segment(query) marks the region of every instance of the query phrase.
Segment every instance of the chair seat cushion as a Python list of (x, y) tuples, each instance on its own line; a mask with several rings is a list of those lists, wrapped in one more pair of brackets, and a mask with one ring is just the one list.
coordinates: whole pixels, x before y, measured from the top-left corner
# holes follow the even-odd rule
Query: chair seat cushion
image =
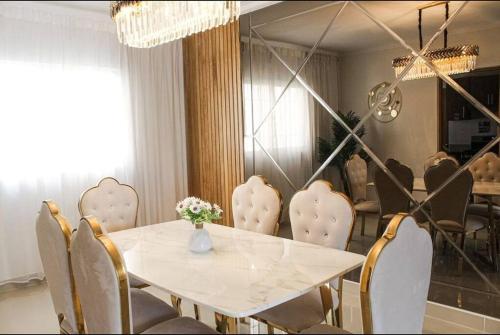
[(379, 205), (377, 201), (362, 201), (360, 202), (355, 204), (354, 207), (357, 212), (370, 213), (376, 214), (379, 213)]
[(390, 220), (395, 217), (396, 214), (387, 214), (383, 216), (382, 215), (382, 219), (386, 220)]
[[(470, 232), (474, 232), (484, 228), (488, 222), (486, 218), (480, 216), (472, 215), (467, 216), (467, 220), (465, 232), (469, 233)], [(464, 231), (463, 226), (459, 223), (455, 221), (449, 220), (440, 220), (435, 222), (446, 231), (460, 233)]]
[(325, 324), (320, 324), (313, 326), (301, 332), (301, 334), (351, 334), (351, 333), (340, 328)]
[[(489, 217), (488, 206), (487, 204), (469, 204), (468, 209), (468, 214), (473, 215), (477, 215), (487, 217)], [(500, 217), (500, 206), (494, 205), (493, 204), (492, 209), (493, 213), (495, 217)]]
[(191, 318), (185, 317), (181, 317), (166, 321), (156, 325), (149, 329), (143, 332), (143, 334), (219, 334), (218, 332), (204, 324)]
[(129, 275), (129, 286), (132, 288), (143, 288), (149, 286), (149, 285), (145, 283), (140, 280), (133, 277)]
[(319, 289), (316, 289), (304, 295), (255, 315), (256, 318), (266, 321), (277, 326), (283, 327), (293, 332), (299, 332), (314, 325), (322, 323), (325, 319), (321, 297)]
[(175, 309), (163, 301), (150, 294), (143, 290), (132, 288), (130, 291), (131, 300), (132, 318), (133, 329), (136, 334), (141, 333), (151, 327), (164, 321), (170, 320), (179, 316)]

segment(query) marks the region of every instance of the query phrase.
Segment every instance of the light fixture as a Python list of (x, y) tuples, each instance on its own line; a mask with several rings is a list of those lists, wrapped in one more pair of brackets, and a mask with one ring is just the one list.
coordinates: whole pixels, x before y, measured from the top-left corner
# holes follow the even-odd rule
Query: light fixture
[[(392, 121), (400, 114), (402, 106), (402, 94), (399, 88), (396, 86), (381, 102), (373, 115), (374, 118), (379, 121), (385, 123)], [(371, 108), (373, 107), (385, 92), (386, 88), (390, 86), (390, 83), (386, 82), (382, 82), (373, 87), (370, 91), (368, 95), (368, 107)]]
[(117, 27), (118, 38), (120, 42), (131, 47), (144, 48), (152, 47), (178, 39), (222, 25), (226, 24), (238, 18), (240, 13), (240, 6), (239, 1), (111, 1), (111, 16)]
[[(448, 75), (469, 72), (475, 69), (476, 63), (476, 59), (479, 54), (479, 47), (476, 45), (464, 45), (452, 47), (447, 47), (447, 28), (444, 31), (444, 48), (425, 52), (424, 56), (428, 58), (440, 71)], [(435, 72), (427, 66), (423, 59), (419, 57), (415, 62), (413, 66), (402, 80), (407, 80), (427, 78), (438, 76)], [(422, 33), (422, 10), (428, 8), (444, 4), (445, 6), (445, 18), (447, 21), (449, 14), (449, 6), (448, 1), (442, 1), (432, 3), (419, 8), (419, 28), (420, 50), (423, 46)], [(410, 54), (409, 56), (396, 58), (392, 61), (392, 65), (395, 71), (397, 77), (409, 63), (416, 57)]]

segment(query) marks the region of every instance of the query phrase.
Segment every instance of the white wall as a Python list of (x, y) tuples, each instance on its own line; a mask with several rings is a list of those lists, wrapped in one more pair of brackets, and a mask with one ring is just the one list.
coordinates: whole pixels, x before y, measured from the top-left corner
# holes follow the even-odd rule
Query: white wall
[[(394, 158), (411, 167), (416, 177), (423, 177), (423, 163), (425, 158), (436, 152), (438, 148), (438, 131), (437, 127), (438, 117), (438, 80), (433, 78), (401, 82), (398, 86), (403, 94), (402, 105), (402, 112), (395, 120), (387, 124), (381, 123), (372, 118), (366, 122), (367, 134), (366, 141), (381, 159)], [(407, 55), (408, 51), (402, 48), (363, 52), (352, 54), (345, 54), (340, 56), (341, 92), (340, 106), (342, 111), (352, 110), (361, 115), (365, 115), (368, 111), (367, 101), (368, 93), (372, 87), (383, 81), (392, 82), (395, 78), (391, 63), (394, 57)], [(451, 46), (463, 43), (479, 45), (478, 68), (500, 66), (500, 45), (497, 41), (500, 37), (500, 28), (492, 29), (458, 35), (453, 35), (453, 30), (449, 34), (448, 45)], [(432, 48), (441, 48), (442, 38)]]

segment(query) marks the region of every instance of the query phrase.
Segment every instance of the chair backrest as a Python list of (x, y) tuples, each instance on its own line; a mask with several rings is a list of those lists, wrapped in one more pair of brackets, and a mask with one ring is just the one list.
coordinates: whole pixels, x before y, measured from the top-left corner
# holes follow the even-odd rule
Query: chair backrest
[(87, 190), (81, 195), (79, 203), (79, 210), (82, 217), (91, 215), (96, 217), (102, 225), (104, 232), (110, 232), (133, 228), (136, 226), (139, 200), (137, 192), (129, 185), (119, 183), (115, 178), (107, 177), (99, 181), (98, 185)]
[(367, 334), (374, 333), (422, 333), (431, 273), (432, 255), (432, 242), (430, 236), (426, 230), (419, 227), (413, 217), (405, 214), (398, 214), (391, 220), (385, 233), (374, 245), (368, 254), (361, 274), (360, 291), (363, 325), (363, 333)]
[(232, 204), (234, 227), (237, 228), (261, 233), (270, 235), (277, 234), (282, 210), (282, 198), (280, 192), (267, 183), (266, 179), (261, 176), (253, 176), (248, 179), (246, 183), (242, 184), (235, 188), (232, 195)]
[(71, 245), (71, 258), (76, 287), (80, 300), (87, 329), (89, 333), (101, 333), (130, 334), (132, 329), (130, 313), (130, 298), (128, 277), (121, 254), (112, 242), (104, 235), (96, 218), (89, 216), (82, 219)]
[[(402, 212), (409, 212), (410, 201), (408, 197), (403, 193), (382, 169), (378, 168), (375, 172), (374, 179), (375, 187), (380, 205), (380, 215), (395, 214)], [(413, 173), (410, 168), (393, 159), (388, 159), (385, 164), (387, 167), (407, 190), (411, 193), (413, 190), (413, 179), (414, 181)]]
[[(448, 184), (430, 200), (431, 212), (431, 216), (435, 221), (442, 220), (450, 220), (465, 225), (466, 217), (466, 212), (470, 197), (473, 185), (473, 178), (470, 170), (466, 170)], [(431, 166), (425, 173), (424, 178), (425, 184), (429, 194), (433, 192), (443, 184), (450, 176), (456, 172), (459, 168), (453, 161), (445, 159), (439, 162), (438, 165)]]
[(319, 180), (314, 182), (305, 190), (297, 192), (292, 198), (290, 202), (290, 218), (293, 236), (294, 240), (306, 242), (342, 250), (346, 250), (350, 241), (356, 216), (355, 210), (349, 198), (341, 193), (333, 191), (332, 185), (328, 181)]
[(434, 165), (436, 165), (440, 161), (444, 159), (448, 159), (453, 161), (457, 165), (459, 165), (459, 163), (454, 157), (450, 156), (445, 152), (444, 151), (440, 151), (428, 157), (424, 162), (424, 172), (429, 168)]
[(367, 181), (367, 165), (364, 159), (363, 159), (357, 154), (355, 154), (347, 161), (346, 166), (346, 171), (349, 183), (350, 193), (351, 191), (351, 197), (355, 203), (361, 201), (365, 201), (367, 198), (367, 193), (366, 189)]
[(43, 202), (36, 221), (36, 231), (39, 251), (54, 307), (62, 331), (71, 334), (84, 333), (84, 324), (79, 301), (77, 296), (71, 267), (69, 250), (71, 237), (71, 227), (66, 218), (61, 215), (58, 206), (52, 201), (48, 200)]
[(469, 169), (472, 174), (474, 181), (485, 182), (500, 182), (500, 158), (496, 154), (492, 152), (488, 152), (481, 157), (475, 161), (470, 165)]

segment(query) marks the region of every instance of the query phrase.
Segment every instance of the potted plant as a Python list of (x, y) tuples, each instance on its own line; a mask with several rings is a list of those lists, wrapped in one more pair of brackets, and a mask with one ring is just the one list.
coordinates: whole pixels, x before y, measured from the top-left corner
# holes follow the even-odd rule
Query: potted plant
[[(352, 155), (357, 153), (364, 159), (368, 161), (369, 157), (364, 151), (360, 150), (360, 144), (352, 137), (330, 163), (329, 166), (336, 167), (339, 171), (343, 187), (346, 194), (350, 195), (345, 165)], [(320, 163), (325, 162), (332, 153), (349, 134), (334, 118), (331, 126), (332, 136), (330, 139), (326, 139), (319, 137), (317, 142), (318, 148), (318, 159)], [(345, 114), (338, 110), (338, 114), (345, 123), (352, 129), (359, 123), (360, 119), (352, 110)], [(366, 134), (365, 127), (363, 126), (355, 133), (361, 138)]]
[(194, 225), (195, 229), (192, 234), (189, 243), (189, 247), (191, 251), (198, 253), (206, 252), (212, 249), (212, 241), (207, 230), (204, 229), (204, 224), (212, 223), (212, 221), (221, 219), (223, 210), (216, 204), (211, 204), (195, 197), (189, 197), (177, 203), (176, 210), (182, 219), (188, 220)]

